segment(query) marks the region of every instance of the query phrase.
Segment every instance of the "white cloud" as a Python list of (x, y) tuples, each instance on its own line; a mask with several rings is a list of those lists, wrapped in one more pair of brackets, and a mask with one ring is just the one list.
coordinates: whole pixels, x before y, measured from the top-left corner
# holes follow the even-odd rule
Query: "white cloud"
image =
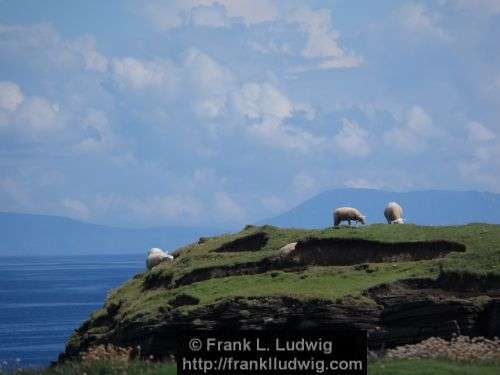
[(270, 146), (288, 150), (292, 150), (307, 153), (313, 151), (318, 151), (324, 147), (325, 143), (325, 139), (308, 132), (292, 126), (282, 123), (281, 119), (268, 117), (263, 119), (263, 121), (259, 123), (248, 125), (246, 131), (261, 142)]
[(395, 15), (401, 25), (411, 32), (427, 33), (444, 40), (449, 40), (451, 39), (450, 35), (438, 26), (439, 17), (424, 7), (422, 4), (409, 2), (401, 6), (395, 13)]
[(416, 153), (421, 151), (426, 148), (429, 141), (443, 135), (442, 131), (441, 131), (434, 126), (431, 116), (422, 108), (418, 106), (414, 106), (405, 114), (405, 123), (388, 131), (384, 135), (385, 142), (402, 150), (411, 153)]
[[(299, 24), (299, 29), (306, 34), (307, 38), (306, 46), (301, 52), (306, 59), (313, 59), (318, 60), (317, 68), (325, 69), (336, 68), (350, 68), (358, 66), (361, 62), (361, 59), (355, 56), (347, 54), (339, 45), (340, 33), (333, 29), (331, 20), (330, 11), (326, 9), (314, 10), (307, 8), (299, 8), (290, 13), (286, 21)], [(299, 67), (297, 70), (304, 69)]]
[(371, 151), (371, 148), (369, 140), (369, 133), (357, 124), (346, 119), (342, 119), (342, 128), (334, 137), (334, 144), (341, 151), (335, 154), (340, 156), (345, 154), (351, 157), (365, 157), (369, 155)]
[(226, 108), (226, 96), (217, 96), (197, 101), (193, 104), (193, 108), (198, 118), (205, 119), (213, 119), (223, 114)]
[(284, 121), (294, 115), (295, 110), (298, 109), (311, 117), (312, 108), (307, 106), (301, 105), (296, 106), (286, 95), (269, 83), (247, 83), (231, 95), (232, 104), (236, 112), (245, 118), (249, 123), (244, 127), (247, 133), (262, 143), (266, 145), (283, 149), (293, 150), (305, 153), (323, 146), (324, 139), (301, 129), (297, 126), (288, 125)]
[(0, 109), (4, 109), (11, 112), (16, 110), (19, 105), (21, 104), (24, 99), (24, 95), (18, 85), (13, 82), (5, 81), (0, 81)]
[(493, 140), (497, 136), (491, 130), (479, 122), (474, 121), (467, 124), (466, 127), (468, 138), (472, 140), (477, 142), (481, 142)]
[(230, 70), (216, 61), (208, 55), (196, 49), (189, 49), (185, 54), (182, 67), (186, 83), (192, 87), (192, 93), (198, 96), (210, 96), (225, 95), (235, 84), (235, 78)]
[(108, 67), (108, 62), (107, 58), (95, 50), (90, 49), (84, 52), (83, 54), (85, 62), (85, 68), (88, 70), (100, 72), (106, 72)]
[(15, 121), (26, 131), (52, 131), (61, 128), (63, 124), (60, 117), (60, 108), (58, 104), (52, 103), (47, 99), (39, 97), (29, 97), (21, 104), (15, 114)]
[[(339, 42), (340, 36), (339, 32), (333, 29), (329, 9), (313, 10), (305, 6), (284, 5), (275, 1), (265, 0), (177, 0), (173, 1), (157, 0), (147, 4), (142, 11), (159, 29), (167, 30), (188, 25), (214, 27), (226, 27), (240, 22), (250, 27), (267, 22), (277, 22), (292, 28), (296, 28), (306, 36), (306, 44), (297, 52), (306, 60), (314, 60), (306, 64), (298, 66), (291, 70), (300, 71), (315, 69), (350, 68), (358, 66), (361, 62), (361, 58), (345, 52), (340, 46)], [(264, 53), (276, 53), (288, 55), (293, 55), (294, 51), (287, 41), (277, 42), (266, 36), (263, 42), (252, 41), (248, 44), (254, 49)]]
[(278, 15), (278, 10), (274, 1), (266, 0), (254, 0), (250, 1), (246, 0), (156, 0), (148, 2), (145, 6), (141, 1), (137, 7), (145, 7), (140, 11), (149, 18), (158, 29), (165, 30), (182, 27), (191, 23), (196, 26), (225, 27), (229, 21), (234, 22), (241, 20), (244, 24), (248, 26), (274, 20)]
[(61, 201), (61, 205), (68, 211), (70, 215), (75, 215), (80, 218), (87, 218), (91, 216), (91, 213), (89, 209), (84, 203), (80, 201), (75, 199), (66, 198)]
[(239, 112), (251, 119), (256, 119), (268, 116), (272, 116), (278, 118), (285, 118), (291, 116), (293, 109), (293, 105), (287, 97), (277, 89), (271, 85), (267, 83), (260, 84), (256, 83), (247, 83), (237, 92), (233, 96), (234, 105)]
[(0, 24), (0, 53), (10, 57), (17, 56), (23, 59), (29, 63), (42, 63), (47, 67), (83, 68), (91, 71), (104, 72), (107, 67), (107, 59), (97, 51), (93, 38), (89, 36), (85, 36), (74, 40), (64, 39), (60, 36), (51, 24), (43, 23), (28, 26), (10, 25)]
[(112, 61), (113, 76), (120, 86), (137, 90), (149, 88), (158, 88), (165, 85), (171, 85), (175, 83), (177, 77), (173, 64), (167, 60), (156, 60), (152, 61), (136, 59), (131, 57), (115, 58)]

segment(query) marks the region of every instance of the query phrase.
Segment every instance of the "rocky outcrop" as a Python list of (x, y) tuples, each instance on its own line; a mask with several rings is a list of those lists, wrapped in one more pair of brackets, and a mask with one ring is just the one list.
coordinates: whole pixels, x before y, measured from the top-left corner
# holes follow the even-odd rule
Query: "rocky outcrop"
[(107, 308), (103, 316), (87, 322), (77, 331), (59, 360), (72, 359), (90, 346), (107, 343), (123, 346), (141, 346), (141, 353), (146, 356), (152, 355), (158, 359), (175, 352), (176, 333), (188, 329), (211, 329), (228, 328), (232, 330), (261, 329), (283, 330), (301, 328), (321, 328), (339, 330), (363, 329), (368, 331), (368, 342), (371, 349), (414, 343), (433, 336), (449, 338), (454, 334), (491, 337), (500, 335), (500, 290), (488, 290), (484, 293), (472, 292), (460, 292), (442, 288), (442, 280), (424, 279), (410, 279), (390, 284), (382, 285), (368, 290), (361, 298), (346, 298), (336, 302), (324, 300), (300, 300), (288, 297), (231, 298), (184, 312), (170, 306), (160, 309), (159, 315), (152, 318), (137, 316), (132, 319), (122, 321), (113, 319), (117, 307)]

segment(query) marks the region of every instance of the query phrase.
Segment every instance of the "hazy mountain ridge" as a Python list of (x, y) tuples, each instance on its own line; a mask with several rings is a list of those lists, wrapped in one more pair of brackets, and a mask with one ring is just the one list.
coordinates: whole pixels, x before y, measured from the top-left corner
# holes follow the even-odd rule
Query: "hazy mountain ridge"
[(457, 225), (475, 222), (494, 223), (500, 223), (500, 194), (472, 191), (455, 191), (437, 190), (402, 192), (394, 192), (372, 189), (355, 189), (346, 188), (326, 191), (311, 198), (294, 208), (282, 214), (259, 222), (259, 224), (269, 224), (284, 227), (319, 228), (332, 225), (332, 212), (335, 207), (350, 206), (360, 209), (367, 217), (367, 224), (386, 221), (383, 215), (384, 206), (390, 201), (395, 201), (402, 205), (406, 222), (424, 225)]
[[(170, 250), (196, 240), (202, 236), (208, 236), (223, 233), (224, 229), (207, 227), (168, 226), (145, 228), (122, 228), (88, 223), (68, 218), (48, 215), (40, 215), (0, 212), (0, 255), (26, 255), (65, 254), (69, 255), (103, 253), (141, 253), (154, 246)], [(403, 206), (404, 216), (408, 223), (427, 225), (456, 225), (474, 222), (500, 223), (500, 194), (472, 191), (451, 191), (439, 190), (404, 192), (394, 192), (371, 189), (355, 189), (345, 188), (326, 191), (311, 198), (294, 208), (275, 217), (260, 221), (259, 224), (270, 224), (282, 227), (321, 228), (332, 226), (332, 211), (335, 207), (352, 206), (361, 210), (367, 217), (367, 223), (385, 222), (383, 211), (387, 202), (396, 201)]]
[(144, 252), (150, 247), (155, 246), (170, 250), (195, 240), (202, 236), (218, 234), (224, 231), (220, 229), (207, 227), (195, 227), (171, 226), (144, 228), (120, 228), (83, 222), (68, 218), (56, 216), (0, 212), (0, 255), (32, 255), (63, 254), (67, 255), (125, 253), (139, 253)]

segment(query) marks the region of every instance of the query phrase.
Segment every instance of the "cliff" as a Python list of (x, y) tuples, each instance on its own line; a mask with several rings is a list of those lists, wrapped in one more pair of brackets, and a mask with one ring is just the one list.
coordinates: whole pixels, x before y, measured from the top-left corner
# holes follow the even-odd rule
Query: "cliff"
[[(93, 313), (71, 337), (59, 360), (73, 359), (90, 346), (110, 342), (120, 346), (141, 346), (141, 355), (162, 358), (175, 352), (175, 333), (182, 329), (229, 327), (236, 330), (270, 328), (279, 330), (294, 327), (329, 327), (341, 330), (357, 328), (368, 330), (370, 347), (374, 349), (416, 342), (431, 336), (449, 337), (453, 334), (480, 336), (500, 336), (500, 225), (472, 224), (463, 226), (431, 227), (408, 225), (372, 225), (360, 228), (309, 230), (280, 228), (269, 226), (249, 226), (237, 233), (205, 238), (177, 250), (174, 262), (161, 264), (150, 271), (138, 274), (119, 288), (110, 293), (103, 307)], [(294, 251), (280, 252), (281, 247), (292, 242), (298, 242)]]

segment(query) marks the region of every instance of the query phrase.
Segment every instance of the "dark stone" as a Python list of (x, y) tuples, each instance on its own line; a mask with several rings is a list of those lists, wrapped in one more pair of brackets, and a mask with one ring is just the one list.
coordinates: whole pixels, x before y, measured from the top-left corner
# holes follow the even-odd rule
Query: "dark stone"
[(195, 305), (199, 304), (200, 300), (196, 297), (188, 294), (183, 293), (176, 296), (176, 297), (169, 301), (169, 304), (175, 307), (183, 306), (188, 305)]

